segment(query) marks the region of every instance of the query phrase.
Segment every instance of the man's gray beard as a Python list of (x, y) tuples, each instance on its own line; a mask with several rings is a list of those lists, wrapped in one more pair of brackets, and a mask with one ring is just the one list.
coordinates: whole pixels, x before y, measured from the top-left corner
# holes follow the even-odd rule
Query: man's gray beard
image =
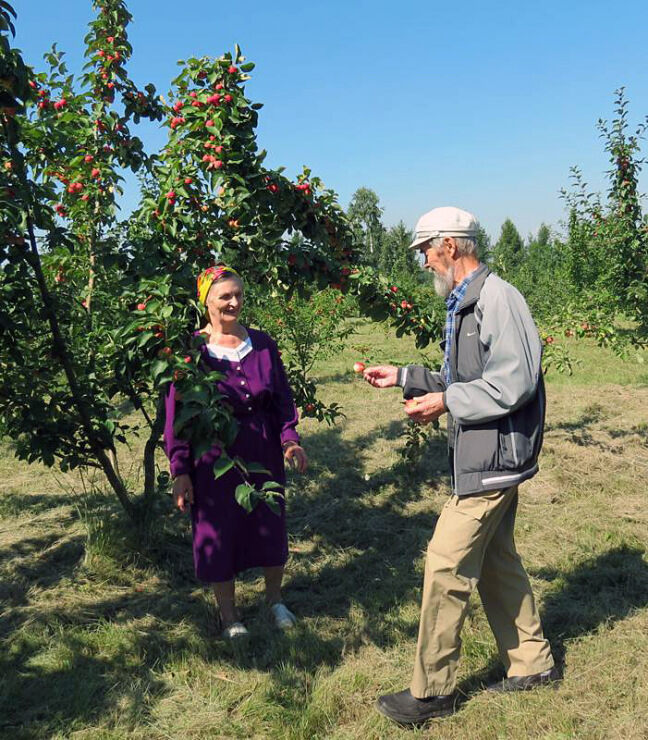
[(454, 266), (451, 266), (445, 274), (445, 275), (434, 274), (434, 285), (435, 291), (441, 298), (446, 299), (454, 288)]

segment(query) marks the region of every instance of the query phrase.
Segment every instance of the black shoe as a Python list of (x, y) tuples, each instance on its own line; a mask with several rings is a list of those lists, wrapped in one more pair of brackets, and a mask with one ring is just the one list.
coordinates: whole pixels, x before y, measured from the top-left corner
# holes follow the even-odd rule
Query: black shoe
[(533, 689), (540, 686), (544, 686), (557, 683), (561, 681), (561, 676), (558, 668), (555, 666), (547, 671), (531, 675), (510, 677), (488, 685), (486, 689), (491, 692), (496, 692), (500, 693), (504, 692), (525, 691)]
[(380, 696), (376, 703), (376, 708), (381, 714), (402, 725), (420, 725), (432, 718), (448, 715), (456, 711), (456, 694), (429, 697), (424, 699), (413, 697), (409, 689), (397, 693)]

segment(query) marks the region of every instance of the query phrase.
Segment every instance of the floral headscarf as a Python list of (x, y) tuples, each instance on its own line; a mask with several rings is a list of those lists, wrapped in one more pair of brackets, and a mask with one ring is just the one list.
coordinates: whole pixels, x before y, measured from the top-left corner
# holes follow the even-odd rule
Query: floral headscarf
[(225, 276), (229, 277), (231, 275), (240, 278), (239, 273), (232, 268), (222, 265), (216, 265), (205, 270), (197, 277), (197, 297), (200, 303), (205, 306), (210, 287), (216, 281)]

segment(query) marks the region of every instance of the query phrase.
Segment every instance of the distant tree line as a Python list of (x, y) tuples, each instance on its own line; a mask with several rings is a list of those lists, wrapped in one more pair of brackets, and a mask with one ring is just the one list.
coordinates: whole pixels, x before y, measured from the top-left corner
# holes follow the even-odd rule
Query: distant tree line
[[(573, 326), (620, 350), (633, 346), (648, 346), (648, 217), (643, 211), (638, 186), (638, 179), (642, 164), (640, 142), (648, 126), (648, 117), (631, 134), (628, 122), (628, 103), (621, 88), (615, 95), (615, 116), (611, 122), (599, 121), (598, 126), (610, 164), (607, 194), (590, 193), (579, 168), (572, 168), (572, 188), (561, 192), (568, 210), (564, 233), (559, 234), (543, 223), (535, 234), (524, 239), (511, 219), (506, 219), (494, 244), (482, 228), (477, 238), (480, 257), (492, 270), (514, 285), (525, 295), (537, 320), (546, 327), (559, 327), (570, 337)], [(347, 211), (356, 238), (363, 246), (361, 259), (392, 279), (411, 284), (426, 281), (409, 247), (414, 233), (401, 221), (396, 226), (385, 227), (382, 222), (382, 210), (377, 193), (362, 186), (354, 193)]]

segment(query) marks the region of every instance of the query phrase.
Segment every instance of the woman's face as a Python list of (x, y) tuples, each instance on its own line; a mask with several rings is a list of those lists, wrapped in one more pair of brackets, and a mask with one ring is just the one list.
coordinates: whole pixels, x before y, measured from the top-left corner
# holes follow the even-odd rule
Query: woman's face
[(206, 303), (212, 323), (215, 321), (224, 323), (233, 322), (237, 320), (241, 310), (243, 302), (243, 290), (241, 282), (235, 278), (229, 278), (215, 282), (212, 286), (209, 291)]

